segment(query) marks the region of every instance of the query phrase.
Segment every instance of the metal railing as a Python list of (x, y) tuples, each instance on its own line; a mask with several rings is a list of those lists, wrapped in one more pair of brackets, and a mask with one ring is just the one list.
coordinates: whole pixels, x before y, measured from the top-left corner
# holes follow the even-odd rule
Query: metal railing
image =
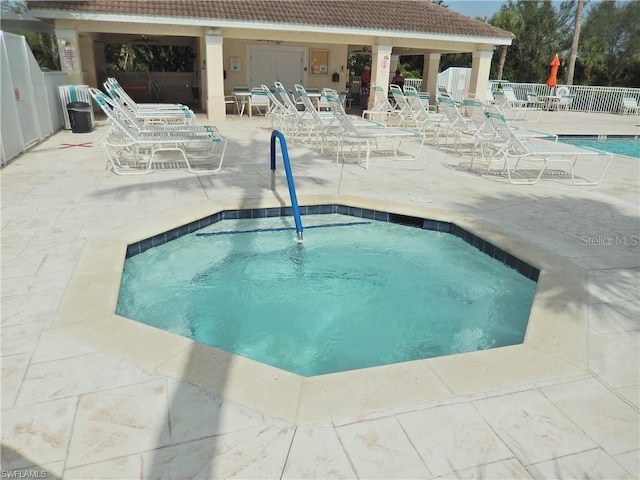
[[(502, 87), (512, 87), (518, 99), (527, 100), (527, 93), (531, 92), (540, 96), (551, 95), (558, 92), (562, 88), (566, 89), (568, 95), (574, 95), (573, 101), (569, 107), (571, 111), (613, 113), (621, 113), (623, 106), (622, 98), (635, 98), (640, 105), (640, 88), (569, 85), (558, 85), (555, 90), (545, 84), (531, 83), (516, 83), (504, 80), (490, 80), (492, 91), (496, 91)], [(462, 75), (465, 69), (456, 69), (450, 73), (449, 69), (438, 74), (437, 85), (464, 85), (464, 87), (449, 92), (454, 100), (460, 101), (464, 99), (468, 92), (470, 75), (466, 74)], [(421, 92), (423, 79), (415, 78), (406, 78), (404, 85), (412, 86)], [(359, 77), (352, 77), (350, 81), (359, 81)]]
[(492, 90), (496, 91), (500, 87), (511, 86), (519, 99), (526, 100), (528, 91), (540, 95), (549, 95), (556, 94), (563, 89), (569, 95), (573, 95), (574, 99), (569, 108), (574, 111), (610, 113), (621, 113), (623, 105), (622, 98), (634, 98), (640, 102), (640, 88), (613, 87), (570, 85), (558, 85), (555, 90), (544, 84), (528, 83), (517, 83), (492, 81)]
[[(640, 104), (640, 88), (614, 87), (571, 85), (558, 85), (555, 90), (545, 84), (529, 83), (520, 83), (492, 80), (491, 85), (494, 92), (503, 87), (511, 87), (519, 99), (526, 100), (529, 92), (542, 96), (557, 93), (563, 86), (568, 95), (574, 95), (574, 100), (568, 109), (573, 111), (611, 113), (621, 113), (623, 105), (622, 98), (635, 98)], [(404, 84), (413, 86), (420, 92), (422, 84), (422, 79), (406, 79)], [(463, 91), (451, 92), (453, 98), (462, 97), (467, 93)]]
[(270, 150), (270, 168), (272, 172), (271, 179), (271, 191), (275, 190), (276, 153), (276, 137), (280, 142), (281, 150), (285, 169), (287, 182), (291, 201), (297, 237), (296, 241), (303, 242), (303, 230), (293, 177), (285, 137), (280, 131), (273, 130), (271, 135)]

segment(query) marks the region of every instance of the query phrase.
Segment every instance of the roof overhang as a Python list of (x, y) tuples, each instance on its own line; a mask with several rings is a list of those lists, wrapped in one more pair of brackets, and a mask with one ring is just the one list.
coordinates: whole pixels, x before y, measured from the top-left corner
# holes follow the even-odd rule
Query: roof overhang
[(55, 28), (49, 23), (41, 20), (29, 13), (23, 13), (5, 12), (3, 11), (0, 17), (0, 22), (1, 30), (14, 33), (33, 32), (52, 32)]
[(170, 17), (115, 14), (102, 14), (75, 12), (70, 12), (55, 10), (32, 10), (32, 14), (39, 18), (62, 20), (115, 23), (173, 25), (220, 29), (225, 28), (278, 32), (311, 33), (368, 37), (381, 37), (391, 39), (403, 39), (457, 43), (470, 43), (490, 45), (511, 45), (512, 40), (507, 38), (457, 35), (448, 35), (407, 31), (400, 31), (335, 27), (282, 23), (254, 22), (226, 20), (214, 20), (198, 18)]

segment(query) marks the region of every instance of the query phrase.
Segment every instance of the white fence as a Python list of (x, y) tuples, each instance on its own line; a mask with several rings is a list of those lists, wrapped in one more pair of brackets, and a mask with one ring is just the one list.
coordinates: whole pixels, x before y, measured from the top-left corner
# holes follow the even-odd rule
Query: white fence
[(0, 31), (0, 63), (1, 139), (1, 166), (15, 156), (23, 152), (31, 145), (37, 143), (62, 127), (63, 119), (59, 104), (57, 86), (66, 83), (66, 75), (62, 73), (43, 74), (24, 37)]
[[(611, 87), (572, 85), (558, 85), (557, 89), (563, 87), (567, 90), (569, 95), (574, 95), (574, 99), (569, 110), (588, 112), (620, 113), (622, 108), (622, 98), (635, 98), (640, 104), (640, 88)], [(541, 95), (548, 95), (553, 94), (553, 89), (544, 84), (503, 82), (493, 81), (492, 88), (496, 90), (501, 86), (512, 86), (518, 98), (525, 100), (528, 92), (532, 92)]]
[[(640, 88), (611, 87), (572, 85), (558, 85), (557, 89), (564, 86), (570, 95), (575, 95), (569, 110), (588, 112), (621, 113), (623, 98), (635, 98), (640, 105)], [(454, 100), (461, 101), (466, 97), (469, 90), (469, 83), (472, 70), (467, 68), (452, 67), (438, 74), (437, 86), (446, 88)], [(515, 83), (507, 81), (491, 80), (492, 91), (495, 91), (502, 87), (512, 87), (519, 99), (526, 100), (529, 92), (535, 93), (540, 96), (554, 94), (553, 89), (544, 84), (530, 83)], [(420, 91), (422, 84), (422, 79), (405, 79), (405, 85), (411, 85)]]

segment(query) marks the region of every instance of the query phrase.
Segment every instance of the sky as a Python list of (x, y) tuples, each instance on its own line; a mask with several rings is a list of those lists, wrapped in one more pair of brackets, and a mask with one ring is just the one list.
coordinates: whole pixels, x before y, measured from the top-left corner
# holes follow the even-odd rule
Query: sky
[(499, 10), (504, 1), (490, 0), (445, 0), (444, 4), (448, 5), (449, 9), (466, 15), (472, 17), (490, 17)]
[[(485, 17), (489, 18), (500, 9), (500, 8), (507, 0), (445, 0), (444, 4), (448, 5), (449, 9), (466, 15), (473, 18), (478, 17)], [(592, 0), (589, 2), (585, 2), (585, 12), (595, 3), (602, 0)], [(561, 3), (559, 0), (553, 0), (554, 5), (556, 6)]]

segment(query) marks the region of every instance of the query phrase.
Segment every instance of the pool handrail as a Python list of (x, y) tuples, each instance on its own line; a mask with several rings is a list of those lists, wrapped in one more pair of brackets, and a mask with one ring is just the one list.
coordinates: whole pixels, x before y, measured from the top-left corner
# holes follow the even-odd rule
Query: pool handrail
[(282, 133), (277, 130), (273, 130), (271, 135), (270, 150), (270, 168), (272, 172), (271, 190), (275, 190), (276, 151), (276, 138), (279, 138), (286, 176), (292, 207), (296, 231), (296, 239), (299, 243), (303, 241), (303, 230), (293, 177), (285, 137)]

